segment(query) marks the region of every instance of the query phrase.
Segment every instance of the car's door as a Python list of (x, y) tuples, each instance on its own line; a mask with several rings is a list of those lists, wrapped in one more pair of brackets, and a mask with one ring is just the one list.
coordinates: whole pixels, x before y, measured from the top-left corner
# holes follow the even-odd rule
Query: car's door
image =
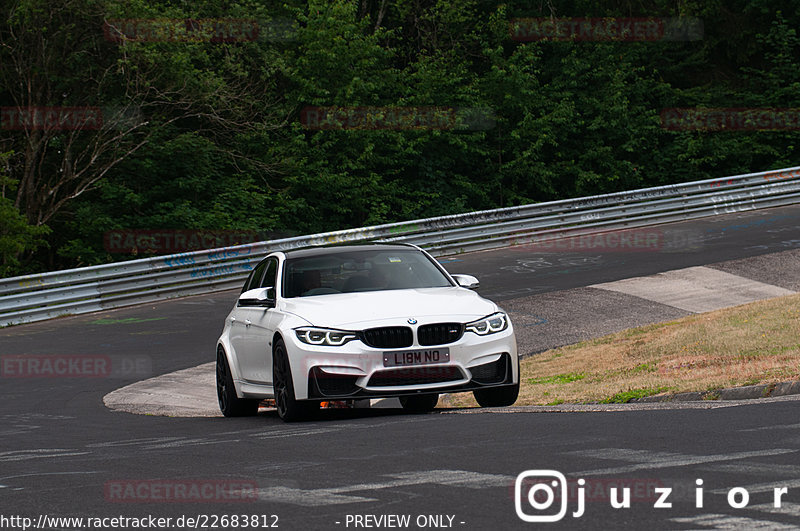
[[(242, 343), (242, 349), (239, 353), (239, 362), (246, 379), (251, 382), (261, 384), (271, 384), (272, 362), (270, 342), (274, 333), (275, 313), (273, 307), (261, 306), (240, 307), (244, 323), (244, 339)], [(271, 300), (275, 301), (275, 288), (277, 280), (278, 258), (270, 257), (263, 263), (266, 265), (263, 277), (257, 286), (249, 289), (254, 289), (258, 287), (271, 289)]]
[[(246, 358), (247, 343), (249, 339), (249, 333), (251, 326), (246, 323), (252, 322), (253, 312), (251, 307), (241, 306), (238, 302), (236, 306), (229, 316), (230, 322), (230, 341), (240, 377), (245, 380), (251, 380), (252, 376), (247, 372), (247, 368), (243, 362)], [(241, 294), (253, 289), (259, 287), (261, 283), (268, 265), (265, 259), (257, 265), (249, 276), (242, 289)]]

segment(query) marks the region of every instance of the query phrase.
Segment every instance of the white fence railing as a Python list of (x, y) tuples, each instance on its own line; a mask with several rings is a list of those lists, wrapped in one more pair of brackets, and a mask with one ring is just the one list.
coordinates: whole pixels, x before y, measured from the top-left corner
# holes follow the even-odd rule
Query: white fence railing
[(594, 196), (432, 218), (254, 243), (225, 248), (184, 253), (47, 273), (0, 279), (0, 326), (43, 320), (63, 315), (78, 314), (182, 296), (220, 291), (239, 287), (251, 268), (268, 252), (335, 243), (361, 241), (399, 241), (417, 244), (436, 256), (449, 255), (567, 237), (571, 235), (645, 226), (727, 213), (800, 203), (800, 167)]

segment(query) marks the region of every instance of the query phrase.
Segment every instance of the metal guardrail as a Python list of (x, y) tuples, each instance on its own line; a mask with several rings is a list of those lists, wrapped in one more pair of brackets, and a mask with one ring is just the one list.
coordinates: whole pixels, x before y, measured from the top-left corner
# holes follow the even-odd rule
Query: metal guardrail
[(594, 196), (453, 215), (254, 243), (224, 248), (184, 253), (47, 273), (0, 279), (0, 326), (37, 321), (64, 315), (79, 314), (172, 298), (238, 288), (252, 267), (268, 252), (334, 243), (377, 240), (414, 243), (439, 256), (545, 241), (569, 236), (693, 219), (721, 214), (800, 203), (800, 167)]

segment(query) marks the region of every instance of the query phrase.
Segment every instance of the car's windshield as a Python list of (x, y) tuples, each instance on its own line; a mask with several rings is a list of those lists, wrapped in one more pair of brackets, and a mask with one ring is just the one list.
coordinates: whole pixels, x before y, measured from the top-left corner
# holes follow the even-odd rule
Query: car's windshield
[(285, 297), (295, 297), (382, 290), (446, 287), (452, 285), (448, 279), (436, 265), (422, 253), (416, 250), (345, 250), (318, 256), (290, 258), (285, 261), (283, 291)]

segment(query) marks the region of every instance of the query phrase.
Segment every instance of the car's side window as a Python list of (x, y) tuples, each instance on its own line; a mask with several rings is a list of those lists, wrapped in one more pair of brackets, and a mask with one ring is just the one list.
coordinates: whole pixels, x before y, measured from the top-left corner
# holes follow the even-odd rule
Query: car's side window
[(241, 288), (241, 293), (245, 292), (252, 281), (252, 279), (254, 275), (254, 271), (251, 271), (251, 272), (244, 283), (242, 289)]
[[(271, 259), (267, 261), (267, 265), (265, 274), (260, 284), (260, 287), (265, 288), (275, 288), (277, 280), (278, 263), (277, 259)], [(274, 290), (272, 295), (274, 298)]]
[(244, 286), (242, 292), (248, 291), (256, 288), (261, 285), (261, 280), (267, 267), (271, 260), (269, 260), (260, 263), (251, 274)]

